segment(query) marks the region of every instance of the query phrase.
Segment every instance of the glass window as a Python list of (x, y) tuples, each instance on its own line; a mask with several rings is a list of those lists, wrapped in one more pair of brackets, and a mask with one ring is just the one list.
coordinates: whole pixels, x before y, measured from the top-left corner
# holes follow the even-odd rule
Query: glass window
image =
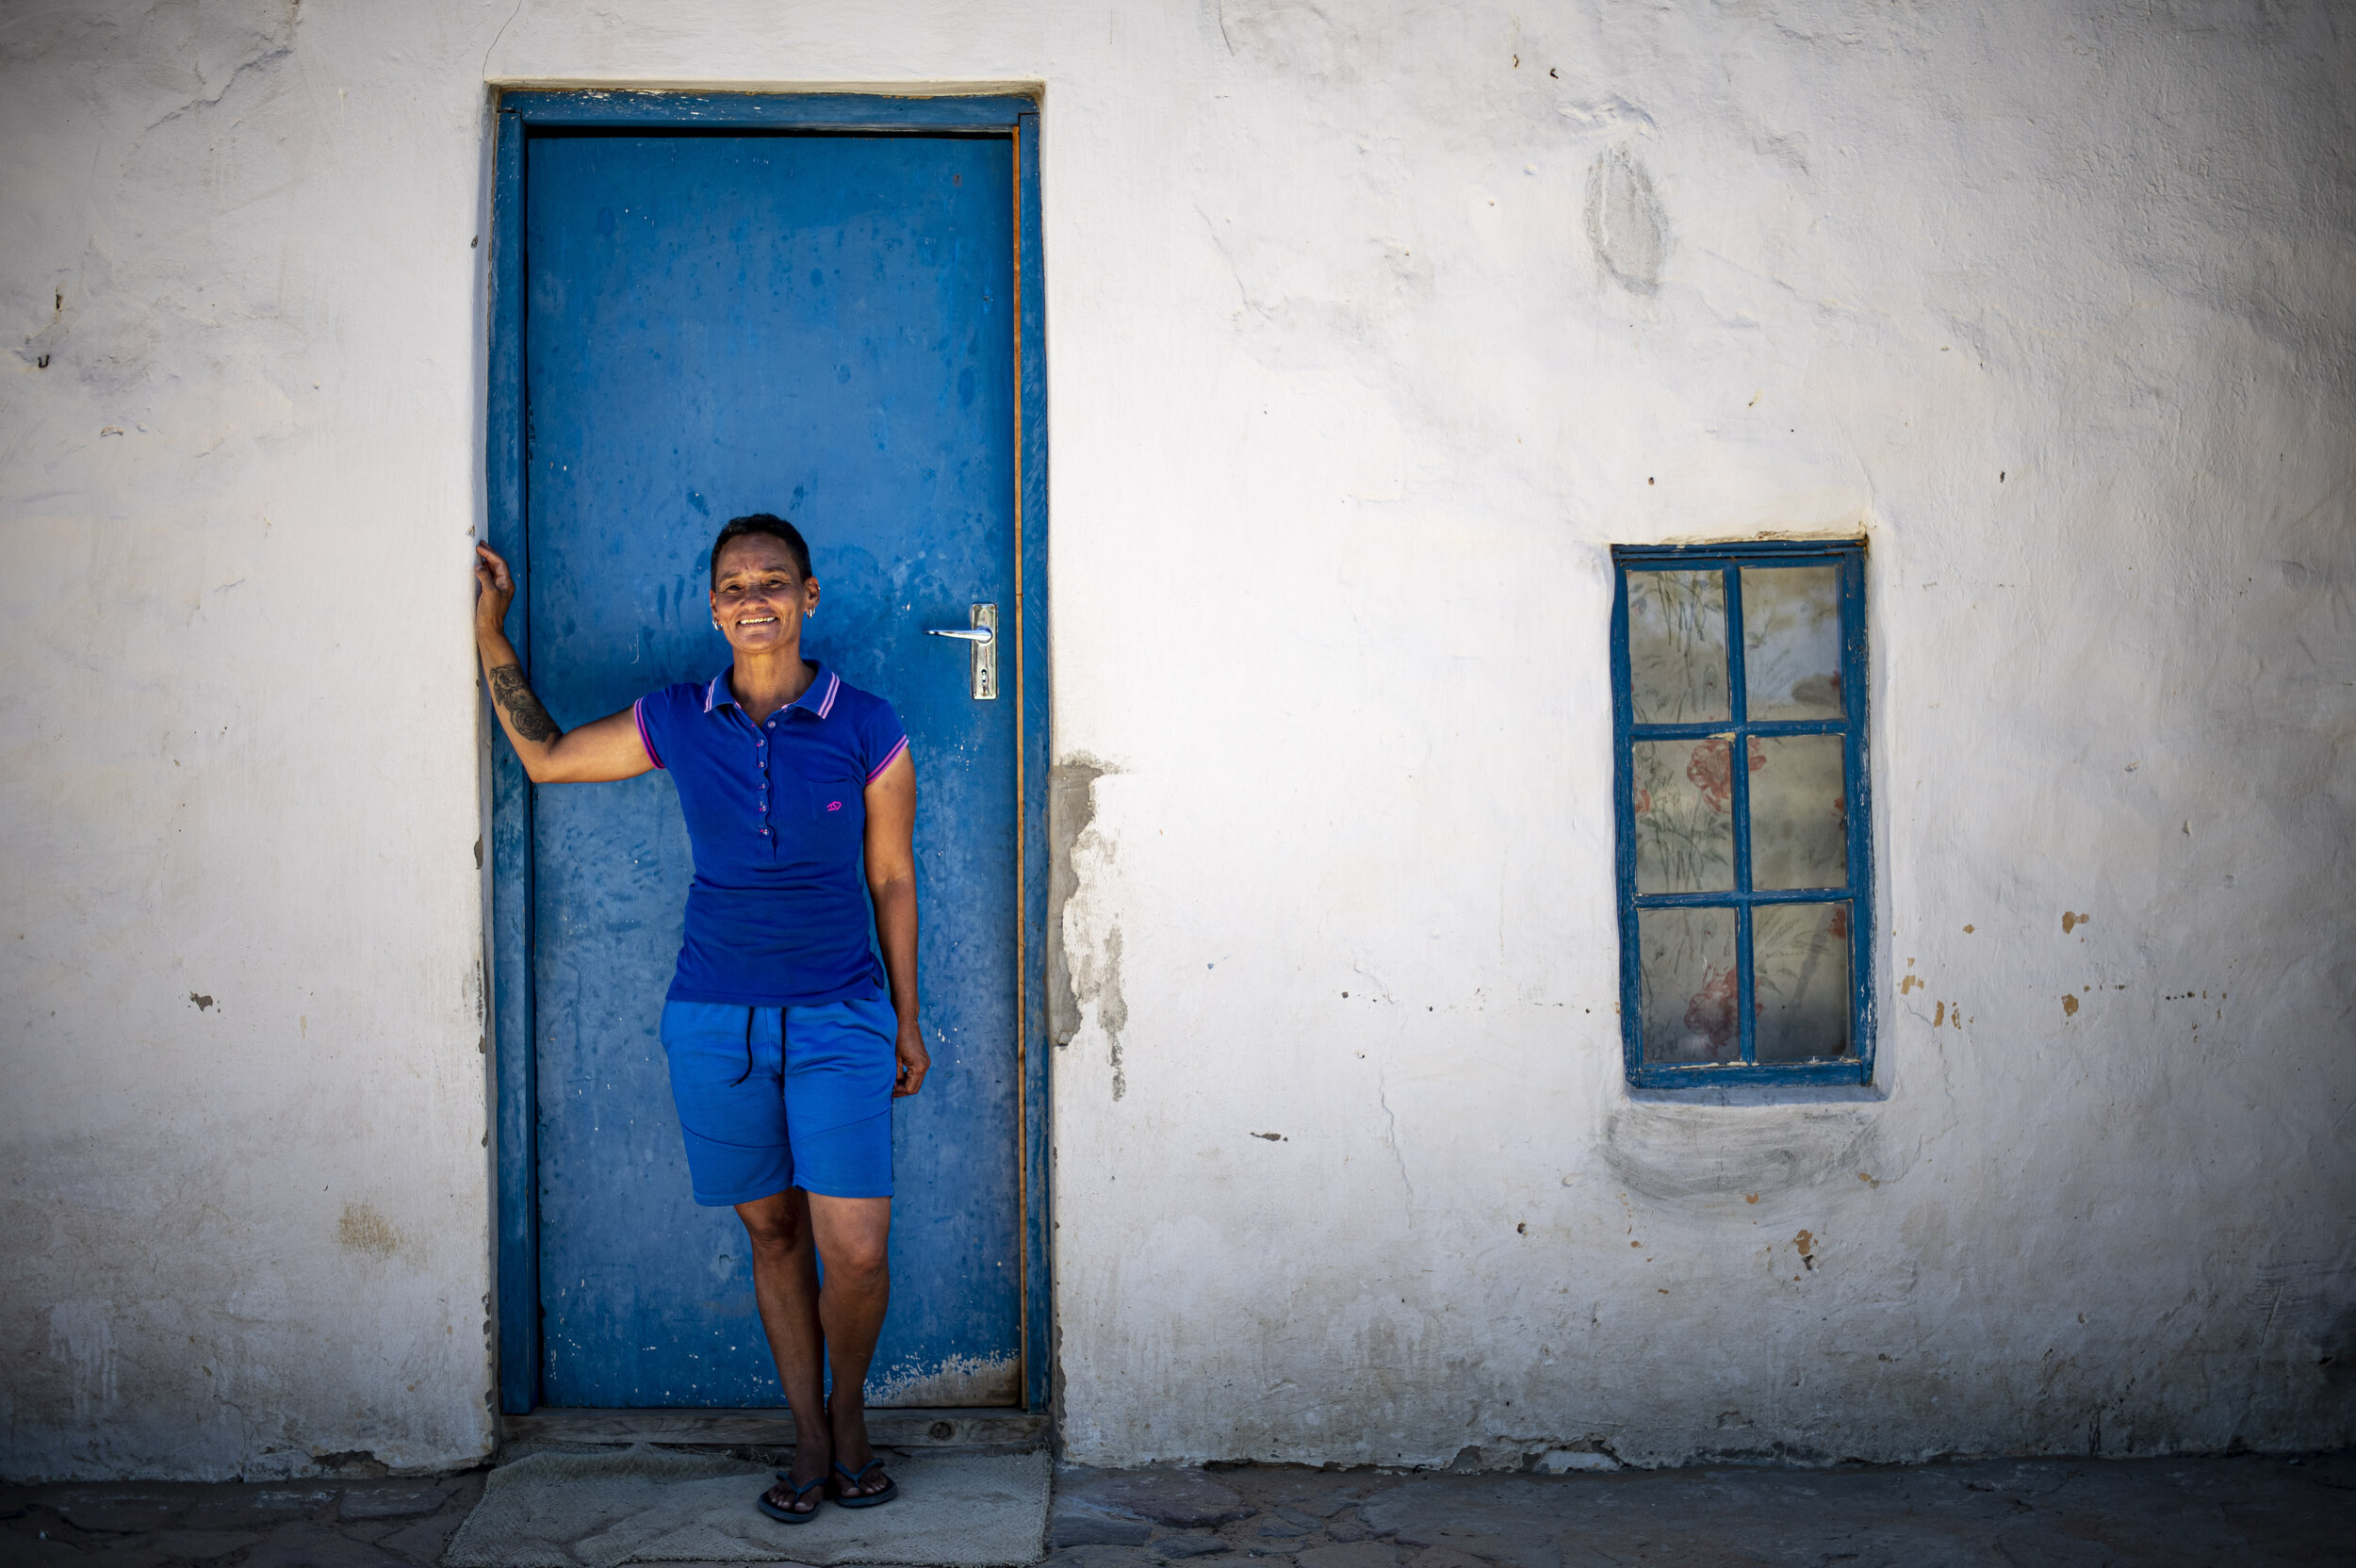
[(1733, 1082), (1863, 1082), (1870, 1079), (1870, 846), (1864, 743), (1863, 547), (1780, 543), (1691, 548), (1619, 547), (1613, 646), (1624, 1033), (1629, 1079), (1647, 1087)]

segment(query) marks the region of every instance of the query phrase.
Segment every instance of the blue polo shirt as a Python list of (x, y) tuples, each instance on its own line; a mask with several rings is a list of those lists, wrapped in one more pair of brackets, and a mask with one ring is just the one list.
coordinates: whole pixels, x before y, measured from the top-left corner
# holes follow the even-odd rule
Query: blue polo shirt
[(647, 754), (676, 783), (694, 853), (695, 875), (686, 904), (685, 932), (669, 1000), (755, 1006), (806, 1005), (884, 995), (884, 974), (872, 941), (872, 917), (862, 876), (864, 787), (908, 747), (908, 738), (891, 705), (816, 665), (814, 678), (804, 695), (757, 726), (732, 695), (726, 669), (709, 682), (674, 684), (639, 699), (633, 710)]

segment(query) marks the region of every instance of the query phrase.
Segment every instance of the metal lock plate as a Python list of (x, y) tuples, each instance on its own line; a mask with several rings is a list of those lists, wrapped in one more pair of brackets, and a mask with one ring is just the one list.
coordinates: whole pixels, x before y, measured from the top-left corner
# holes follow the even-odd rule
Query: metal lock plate
[(975, 700), (995, 700), (999, 694), (998, 667), (998, 607), (993, 603), (976, 603), (971, 607), (971, 628), (990, 633), (987, 640), (974, 640), (970, 648), (972, 693)]
[(976, 603), (971, 606), (969, 629), (926, 629), (926, 634), (965, 642), (969, 645), (971, 692), (975, 700), (995, 700), (999, 694), (997, 645), (998, 609), (995, 603)]

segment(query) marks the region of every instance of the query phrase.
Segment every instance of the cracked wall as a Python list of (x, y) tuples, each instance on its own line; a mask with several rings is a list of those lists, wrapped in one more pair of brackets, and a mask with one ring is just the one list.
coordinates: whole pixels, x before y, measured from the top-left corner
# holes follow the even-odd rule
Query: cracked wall
[(397, 1469), (450, 1465), (486, 1452), (488, 1233), (473, 694), (455, 562), (475, 519), (475, 259), (483, 95), (464, 12), (450, 28), (286, 1), (16, 7), (0, 28), (0, 132), (8, 221), (0, 242), (0, 523), (6, 768), (0, 771), (9, 1091), (0, 1098), (0, 1220), (12, 1239), (0, 1304), (0, 1468), (16, 1477), (303, 1475), (360, 1450)]
[[(1060, 1411), (1072, 1458), (1593, 1466), (1710, 1456), (1897, 1460), (1950, 1451), (2143, 1452), (2351, 1442), (2349, 904), (2355, 371), (2346, 37), (2320, 7), (2124, 13), (2089, 6), (1495, 8), (1259, 0), (1091, 8), (884, 0), (851, 16), (764, 4), (90, 4), (13, 15), (0, 31), (8, 229), (0, 232), (0, 469), (10, 1086), (0, 1111), (13, 1267), (0, 1301), (0, 1465), (13, 1475), (297, 1474), (364, 1450), (398, 1468), (467, 1462), (489, 1443), (477, 717), (465, 549), (479, 511), (487, 82), (798, 87), (1043, 83), (1055, 713), (1050, 974)], [(1621, 1086), (1610, 818), (1609, 545), (1773, 533), (1868, 539), (1880, 945), (1880, 1079), (1869, 1095), (1663, 1101)]]
[[(1119, 322), (1103, 352), (1055, 318), (1058, 746), (1121, 761), (1097, 791), (1065, 940), (1121, 947), (1118, 1044), (1083, 1006), (1057, 1067), (1058, 1290), (1067, 1439), (1075, 1458), (1580, 1465), (1749, 1456), (1808, 1462), (2019, 1449), (2117, 1453), (2348, 1441), (2336, 1351), (2356, 1263), (2328, 1195), (2356, 1174), (2337, 1132), (2356, 1097), (2347, 1012), (2350, 663), (2350, 186), (2326, 155), (2349, 130), (2327, 81), (2350, 46), (2315, 8), (2173, 21), (2017, 5), (1963, 17), (1900, 8), (1345, 7), (1231, 0), (1117, 26), (1049, 90), (1052, 123), (1084, 144), (1051, 152), (1051, 276)], [(1868, 540), (1880, 942), (1880, 1079), (1867, 1094), (1633, 1096), (1621, 1085), (1610, 789), (1608, 545), (1769, 534)], [(1135, 243), (1118, 286), (1093, 266), (1107, 220)]]

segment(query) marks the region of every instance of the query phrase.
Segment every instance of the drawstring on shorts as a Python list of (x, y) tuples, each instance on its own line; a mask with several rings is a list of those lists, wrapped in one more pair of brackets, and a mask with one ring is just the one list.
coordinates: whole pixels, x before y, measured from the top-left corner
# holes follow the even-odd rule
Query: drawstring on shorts
[[(744, 1070), (728, 1086), (733, 1087), (740, 1086), (748, 1079), (753, 1068), (751, 1037), (754, 1017), (758, 1009), (749, 1006), (745, 1009), (744, 1048), (745, 1063)], [(779, 1006), (779, 1041), (781, 1063), (786, 1041), (785, 1007)]]

